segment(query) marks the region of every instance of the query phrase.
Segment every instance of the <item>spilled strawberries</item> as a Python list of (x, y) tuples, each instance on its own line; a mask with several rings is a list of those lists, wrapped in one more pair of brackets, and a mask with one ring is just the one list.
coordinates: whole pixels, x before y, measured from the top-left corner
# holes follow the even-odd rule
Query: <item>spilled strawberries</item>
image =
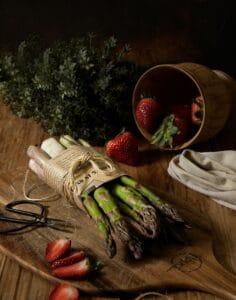
[[(141, 98), (134, 109), (134, 116), (137, 124), (151, 136), (151, 143), (159, 146), (162, 148), (172, 148), (183, 144), (197, 132), (203, 120), (204, 111), (203, 96), (196, 96), (190, 103), (186, 104), (184, 103), (166, 106), (154, 97), (149, 97)], [(128, 165), (135, 166), (139, 164), (139, 149), (138, 140), (131, 131), (125, 131), (107, 142), (105, 146), (106, 155), (114, 160)]]
[(137, 123), (141, 127), (148, 133), (152, 135), (151, 143), (163, 147), (172, 148), (176, 146), (180, 145), (187, 141), (194, 133), (196, 133), (200, 125), (201, 125), (204, 113), (203, 104), (203, 96), (196, 96), (192, 101), (192, 103), (188, 104), (178, 104), (171, 106), (166, 106), (158, 100), (156, 100), (153, 98), (148, 98), (140, 99), (134, 111), (134, 115)]

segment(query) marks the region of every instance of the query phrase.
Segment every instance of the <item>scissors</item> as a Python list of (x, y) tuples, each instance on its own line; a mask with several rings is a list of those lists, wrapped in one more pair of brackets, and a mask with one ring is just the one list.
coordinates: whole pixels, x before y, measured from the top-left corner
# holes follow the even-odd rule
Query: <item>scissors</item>
[[(13, 228), (5, 229), (0, 229), (0, 234), (13, 233), (21, 231), (28, 227), (42, 227), (47, 226), (57, 230), (67, 231), (65, 227), (71, 227), (71, 225), (68, 221), (64, 221), (59, 219), (49, 218), (47, 216), (47, 207), (38, 202), (29, 200), (15, 200), (5, 205), (5, 210), (22, 216), (22, 218), (4, 216), (4, 215), (0, 214), (0, 221), (10, 223), (18, 224), (20, 225)], [(16, 207), (23, 204), (28, 205), (32, 207), (39, 208), (39, 213), (28, 210), (23, 210)]]

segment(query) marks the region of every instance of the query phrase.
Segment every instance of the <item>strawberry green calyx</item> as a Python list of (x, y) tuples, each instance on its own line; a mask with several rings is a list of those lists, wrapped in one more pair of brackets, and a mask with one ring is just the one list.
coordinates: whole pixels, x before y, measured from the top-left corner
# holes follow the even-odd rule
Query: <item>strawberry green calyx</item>
[(94, 199), (89, 195), (84, 193), (80, 196), (81, 200), (89, 215), (95, 222), (99, 231), (100, 235), (105, 242), (106, 251), (107, 251), (109, 257), (112, 258), (116, 253), (116, 247), (115, 243), (111, 234), (111, 230), (109, 222), (102, 212), (101, 210)]
[(156, 144), (160, 146), (168, 146), (172, 148), (173, 147), (173, 143), (174, 137), (180, 134), (180, 132), (177, 126), (175, 126), (175, 116), (176, 115), (172, 114), (166, 117), (165, 117), (162, 123), (152, 137), (151, 144)]

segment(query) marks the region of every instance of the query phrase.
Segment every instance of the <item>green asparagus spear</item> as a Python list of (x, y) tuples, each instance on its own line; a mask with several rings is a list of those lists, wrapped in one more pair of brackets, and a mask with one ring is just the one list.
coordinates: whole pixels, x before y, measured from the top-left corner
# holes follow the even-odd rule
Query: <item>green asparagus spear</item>
[(106, 188), (102, 186), (102, 187), (97, 188), (94, 193), (94, 197), (100, 207), (108, 217), (110, 221), (118, 235), (118, 236), (128, 247), (133, 253), (133, 254), (136, 259), (140, 259), (142, 255), (142, 249), (140, 241), (135, 237), (130, 234), (127, 224), (125, 220), (122, 216), (118, 207), (115, 201), (115, 200)]
[(143, 221), (141, 217), (136, 211), (126, 204), (118, 200), (117, 203), (118, 206), (121, 212), (126, 215), (130, 217), (140, 223), (144, 222)]
[(63, 146), (67, 148), (68, 146), (73, 145), (81, 145), (85, 147), (91, 147), (91, 145), (89, 143), (82, 139), (78, 139), (78, 141), (77, 141), (74, 139), (69, 135), (64, 135), (60, 137), (60, 142)]
[(139, 214), (142, 219), (143, 224), (146, 229), (147, 229), (149, 233), (151, 238), (155, 238), (158, 234), (159, 226), (159, 221), (157, 213), (155, 208), (145, 202), (148, 202), (142, 198), (144, 197), (134, 192), (133, 192), (132, 188), (118, 184), (114, 184), (112, 188), (112, 193), (119, 199), (120, 199), (133, 209), (137, 214)]
[(103, 214), (98, 206), (96, 202), (92, 197), (87, 194), (83, 193), (80, 197), (83, 203), (83, 204), (87, 211), (90, 217), (96, 222), (100, 235), (105, 242), (106, 250), (109, 257), (112, 258), (116, 253), (116, 246), (111, 234), (110, 226), (109, 222)]
[(65, 136), (61, 136), (59, 140), (60, 143), (66, 148), (67, 148), (72, 145), (79, 145), (79, 143), (74, 139), (70, 136), (68, 135), (63, 135)]
[(185, 232), (186, 227), (184, 223), (174, 223), (173, 220), (163, 215), (161, 220), (162, 226), (161, 231), (162, 229), (162, 236), (164, 236), (167, 244), (168, 243), (171, 241), (174, 241), (181, 244), (188, 244), (188, 240), (187, 236), (186, 231)]
[(147, 238), (145, 239), (152, 238), (152, 232), (150, 235), (150, 233), (145, 227), (143, 223), (143, 221), (140, 215), (134, 210), (129, 206), (121, 201), (118, 200), (117, 203), (120, 210), (124, 216), (126, 221), (132, 228), (135, 232), (139, 234), (142, 238)]
[(161, 199), (155, 194), (150, 190), (144, 186), (140, 184), (134, 179), (130, 177), (126, 176), (121, 176), (120, 178), (121, 182), (127, 186), (131, 187), (138, 191), (144, 196), (158, 209), (164, 214), (169, 217), (175, 221), (180, 222), (184, 222), (183, 220), (175, 209), (167, 203)]

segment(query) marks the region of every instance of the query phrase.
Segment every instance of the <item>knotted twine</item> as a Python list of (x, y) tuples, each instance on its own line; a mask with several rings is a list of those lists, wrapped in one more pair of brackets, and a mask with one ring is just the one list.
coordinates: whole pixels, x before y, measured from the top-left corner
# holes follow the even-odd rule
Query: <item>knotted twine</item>
[(43, 167), (44, 175), (44, 181), (52, 188), (67, 199), (71, 203), (76, 203), (76, 205), (82, 209), (84, 208), (80, 200), (80, 195), (83, 193), (90, 193), (91, 191), (107, 182), (126, 174), (114, 163), (114, 162), (107, 157), (100, 154), (94, 150), (94, 149), (78, 145), (73, 145), (54, 158), (50, 159)]

